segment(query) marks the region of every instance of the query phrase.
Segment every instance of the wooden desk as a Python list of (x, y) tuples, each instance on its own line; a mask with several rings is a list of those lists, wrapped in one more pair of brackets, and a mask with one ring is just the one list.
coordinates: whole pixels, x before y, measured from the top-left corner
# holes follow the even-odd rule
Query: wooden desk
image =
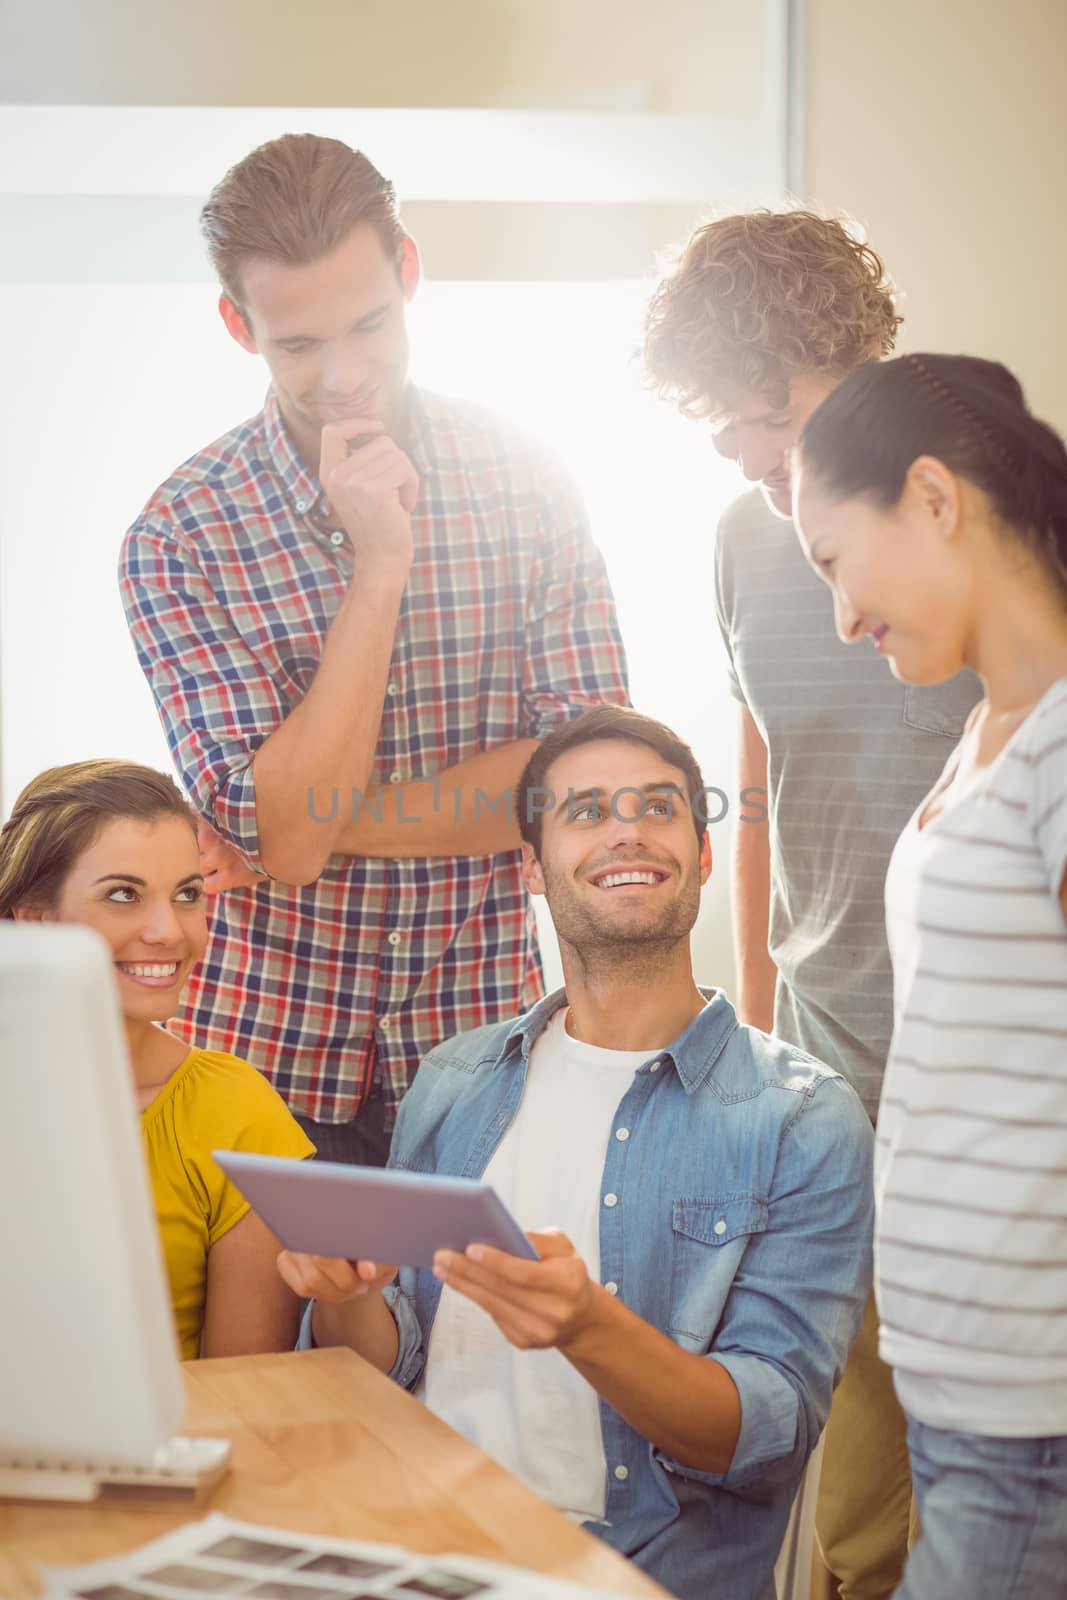
[(628, 1596), (664, 1597), (665, 1592), (597, 1539), (581, 1531), (403, 1391), (347, 1349), (210, 1360), (185, 1365), (188, 1401), (184, 1432), (231, 1438), (233, 1449), (231, 1472), (200, 1507), (147, 1504), (65, 1505), (0, 1501), (0, 1594), (11, 1600), (26, 1600), (40, 1592), (35, 1563), (79, 1563), (121, 1553), (215, 1509), (249, 1521), (323, 1535), (396, 1543), (427, 1553), (454, 1551), (507, 1561)]

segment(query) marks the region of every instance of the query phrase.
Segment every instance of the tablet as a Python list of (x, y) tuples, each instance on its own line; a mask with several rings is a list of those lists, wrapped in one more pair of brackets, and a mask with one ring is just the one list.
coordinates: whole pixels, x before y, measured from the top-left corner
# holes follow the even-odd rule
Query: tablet
[(430, 1267), (437, 1249), (465, 1250), (469, 1244), (482, 1243), (526, 1259), (538, 1259), (523, 1231), (490, 1185), (474, 1180), (328, 1162), (215, 1150), (212, 1156), (286, 1248), (296, 1252), (417, 1267)]

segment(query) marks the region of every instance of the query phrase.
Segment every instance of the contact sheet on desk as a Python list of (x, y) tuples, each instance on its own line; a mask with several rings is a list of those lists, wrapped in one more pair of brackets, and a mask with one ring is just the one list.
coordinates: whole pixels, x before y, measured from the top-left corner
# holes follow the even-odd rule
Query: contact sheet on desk
[(607, 1600), (608, 1594), (541, 1574), (463, 1555), (426, 1555), (395, 1546), (309, 1535), (237, 1521), (218, 1512), (126, 1554), (76, 1567), (43, 1567), (46, 1600), (256, 1600), (538, 1600)]

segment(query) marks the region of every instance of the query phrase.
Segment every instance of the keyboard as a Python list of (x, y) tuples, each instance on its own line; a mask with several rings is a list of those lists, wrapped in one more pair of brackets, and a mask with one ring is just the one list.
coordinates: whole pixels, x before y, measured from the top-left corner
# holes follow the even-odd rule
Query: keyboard
[(110, 1498), (162, 1497), (171, 1494), (185, 1498), (202, 1498), (228, 1471), (231, 1447), (228, 1439), (175, 1436), (160, 1448), (149, 1465), (79, 1461), (0, 1460), (0, 1498), (18, 1498), (83, 1501)]

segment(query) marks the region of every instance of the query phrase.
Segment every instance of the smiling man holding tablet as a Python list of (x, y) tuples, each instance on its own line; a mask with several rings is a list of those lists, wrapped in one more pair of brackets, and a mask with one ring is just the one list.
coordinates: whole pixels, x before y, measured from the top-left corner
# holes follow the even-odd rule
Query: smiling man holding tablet
[(483, 1246), (437, 1251), (432, 1270), (395, 1267), (285, 1252), (279, 1266), (293, 1289), (316, 1298), (305, 1320), (304, 1342), (351, 1345), (548, 1499), (618, 1548), (679, 1597), (767, 1600), (789, 1509), (859, 1324), (871, 1276), (872, 1132), (860, 1102), (843, 1078), (794, 1049), (739, 1023), (723, 992), (696, 987), (689, 940), (711, 864), (700, 771), (689, 749), (661, 724), (622, 708), (600, 707), (547, 736), (517, 786), (525, 878), (530, 891), (546, 895), (560, 941), (566, 987), (518, 1019), (460, 1035), (429, 1053), (399, 1113), (391, 1167), (490, 1182), (532, 1239), (538, 1261)]

